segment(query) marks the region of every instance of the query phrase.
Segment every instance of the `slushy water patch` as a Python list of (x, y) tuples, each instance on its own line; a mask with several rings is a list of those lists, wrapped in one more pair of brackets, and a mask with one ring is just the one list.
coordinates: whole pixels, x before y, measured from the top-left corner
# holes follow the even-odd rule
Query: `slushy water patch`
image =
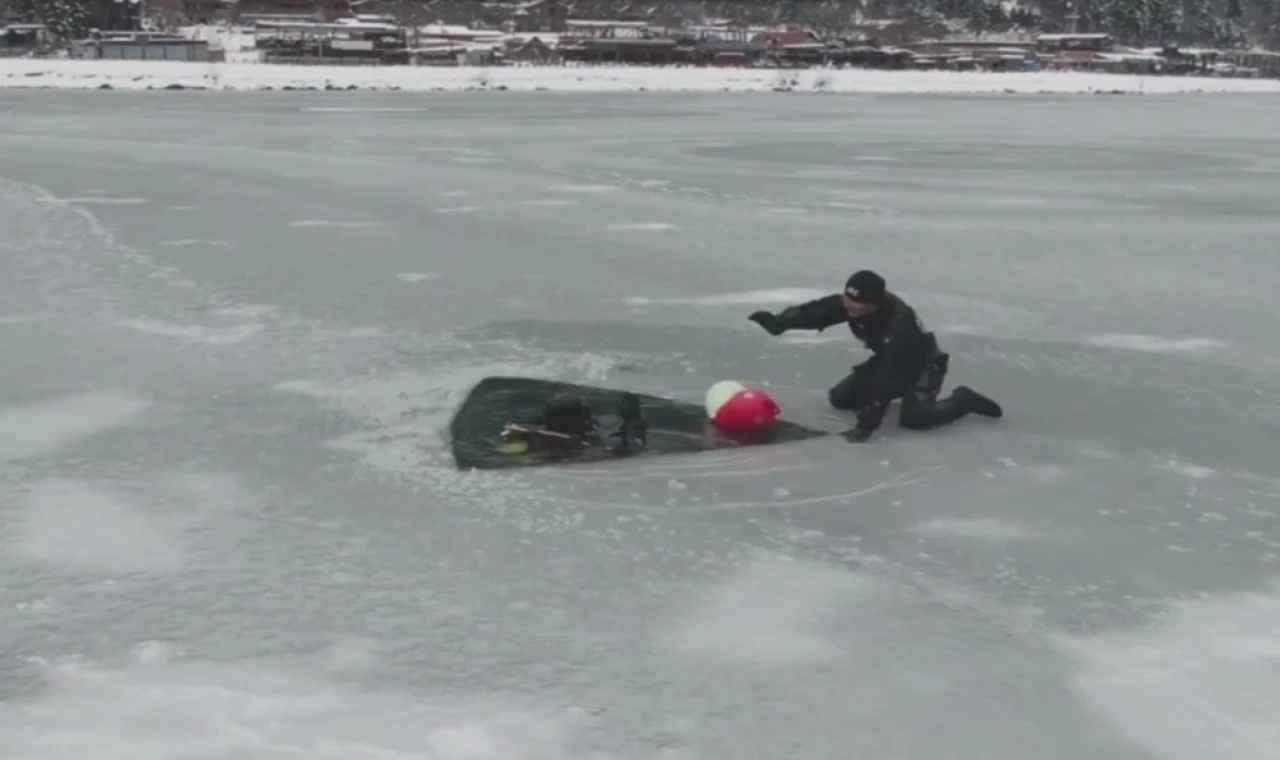
[(146, 399), (127, 391), (104, 391), (64, 396), (31, 404), (0, 409), (0, 461), (10, 461), (48, 455), (95, 435), (124, 425), (150, 405)]
[(759, 666), (795, 666), (839, 658), (844, 654), (837, 631), (825, 629), (831, 616), (878, 588), (870, 577), (812, 562), (778, 556), (757, 559), (739, 567), (726, 578), (697, 594), (688, 617), (662, 639), (665, 646), (695, 657)]
[(160, 643), (138, 646), (130, 664), (114, 671), (77, 661), (58, 662), (30, 661), (26, 667), (44, 678), (45, 686), (38, 695), (0, 710), (0, 741), (6, 757), (48, 760), (141, 760), (267, 758), (303, 758), (319, 760), (597, 760), (609, 757), (592, 744), (594, 735), (585, 712), (569, 706), (540, 705), (500, 696), (434, 695), (362, 688), (259, 662), (228, 666), (190, 662)]
[(1075, 696), (1110, 724), (1118, 733), (1159, 760), (1273, 760), (1280, 745), (1280, 723), (1275, 712), (1280, 700), (1280, 581), (1273, 581), (1263, 589), (1210, 599), (1172, 604), (1156, 623), (1141, 629), (1081, 638), (1061, 637), (1058, 646), (1076, 662), (1078, 670), (1069, 683)]
[(486, 376), (501, 373), (511, 365), (495, 366), (434, 368), (430, 373), (399, 371), (376, 377), (355, 379), (337, 383), (320, 384), (307, 380), (283, 381), (275, 385), (276, 390), (310, 396), (350, 417), (360, 429), (327, 442), (331, 447), (360, 454), (366, 465), (393, 475), (422, 477), (441, 468), (448, 468), (445, 433), (449, 421), (471, 387)]
[(447, 342), (415, 358), (413, 370), (400, 369), (321, 383), (304, 378), (275, 384), (277, 391), (307, 396), (345, 418), (349, 431), (325, 441), (327, 447), (354, 457), (369, 478), (391, 480), (431, 495), (422, 508), (482, 512), (535, 531), (545, 524), (557, 530), (569, 529), (558, 513), (564, 501), (532, 482), (530, 472), (460, 472), (455, 468), (448, 438), (448, 424), (471, 389), (485, 377), (503, 375), (569, 379), (576, 382), (593, 382), (624, 358), (579, 354), (540, 354), (517, 342), (497, 341), (490, 343), (469, 341), (462, 345)]

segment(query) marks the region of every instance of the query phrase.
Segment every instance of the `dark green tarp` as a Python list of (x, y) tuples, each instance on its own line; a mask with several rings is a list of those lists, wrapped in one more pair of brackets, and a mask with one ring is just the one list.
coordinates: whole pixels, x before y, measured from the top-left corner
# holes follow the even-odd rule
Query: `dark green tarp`
[[(622, 391), (529, 378), (511, 377), (489, 377), (475, 386), (452, 419), (449, 428), (453, 458), (458, 469), (493, 469), (536, 465), (548, 463), (532, 456), (504, 454), (495, 450), (505, 424), (531, 421), (542, 412), (545, 402), (554, 395), (567, 393), (581, 396), (603, 421), (611, 420)], [(642, 456), (683, 454), (748, 445), (765, 445), (819, 437), (827, 434), (780, 419), (768, 434), (748, 439), (727, 437), (711, 428), (701, 405), (637, 393), (649, 429), (649, 444)], [(598, 461), (600, 456), (590, 456), (591, 461)]]

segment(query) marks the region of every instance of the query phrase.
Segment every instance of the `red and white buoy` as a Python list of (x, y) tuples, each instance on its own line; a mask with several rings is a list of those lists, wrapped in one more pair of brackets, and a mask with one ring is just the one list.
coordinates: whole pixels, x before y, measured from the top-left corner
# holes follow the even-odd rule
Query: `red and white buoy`
[(765, 433), (773, 427), (780, 412), (778, 405), (768, 393), (757, 388), (749, 388), (738, 382), (725, 380), (714, 384), (706, 393), (705, 404), (708, 417), (716, 428), (730, 434)]

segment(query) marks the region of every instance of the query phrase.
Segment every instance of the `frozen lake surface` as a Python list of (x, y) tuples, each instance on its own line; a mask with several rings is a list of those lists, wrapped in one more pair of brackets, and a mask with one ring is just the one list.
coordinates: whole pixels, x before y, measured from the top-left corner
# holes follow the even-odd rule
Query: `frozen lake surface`
[[(0, 757), (17, 760), (229, 758), (496, 760), (934, 760), (1273, 760), (1280, 741), (1280, 408), (1280, 260), (1280, 106), (1265, 98), (920, 97), (67, 93), (0, 93), (0, 664)], [(843, 330), (770, 339), (744, 316), (832, 290), (856, 267), (877, 268), (914, 304), (953, 355), (951, 378), (996, 396), (1008, 415), (923, 435), (888, 427), (870, 446), (823, 439), (785, 447), (517, 474), (457, 474), (439, 434), (467, 389), (486, 374), (523, 373), (694, 398), (720, 378), (770, 384), (790, 417), (833, 424), (824, 393), (860, 355)]]

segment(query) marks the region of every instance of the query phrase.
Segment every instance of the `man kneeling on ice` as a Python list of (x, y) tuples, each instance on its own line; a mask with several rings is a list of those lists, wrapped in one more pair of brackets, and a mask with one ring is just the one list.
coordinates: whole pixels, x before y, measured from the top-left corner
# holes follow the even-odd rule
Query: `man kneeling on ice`
[(948, 424), (971, 413), (990, 418), (1002, 417), (1002, 410), (996, 402), (965, 386), (957, 386), (948, 398), (938, 399), (948, 368), (949, 355), (940, 350), (934, 334), (926, 329), (908, 303), (886, 289), (885, 279), (870, 270), (860, 270), (847, 279), (844, 291), (774, 313), (756, 310), (748, 318), (776, 337), (789, 330), (822, 330), (844, 322), (873, 355), (828, 391), (830, 403), (837, 409), (857, 412), (857, 426), (844, 435), (852, 441), (866, 441), (880, 425), (892, 400), (902, 398), (899, 422), (904, 429), (925, 430)]
[(638, 396), (624, 392), (619, 401), (616, 421), (606, 433), (584, 399), (574, 395), (560, 393), (548, 400), (542, 415), (529, 423), (509, 424), (503, 430), (499, 451), (508, 454), (536, 456), (540, 459), (579, 459), (607, 453), (614, 456), (627, 456), (643, 450), (647, 443), (647, 424), (643, 417)]

